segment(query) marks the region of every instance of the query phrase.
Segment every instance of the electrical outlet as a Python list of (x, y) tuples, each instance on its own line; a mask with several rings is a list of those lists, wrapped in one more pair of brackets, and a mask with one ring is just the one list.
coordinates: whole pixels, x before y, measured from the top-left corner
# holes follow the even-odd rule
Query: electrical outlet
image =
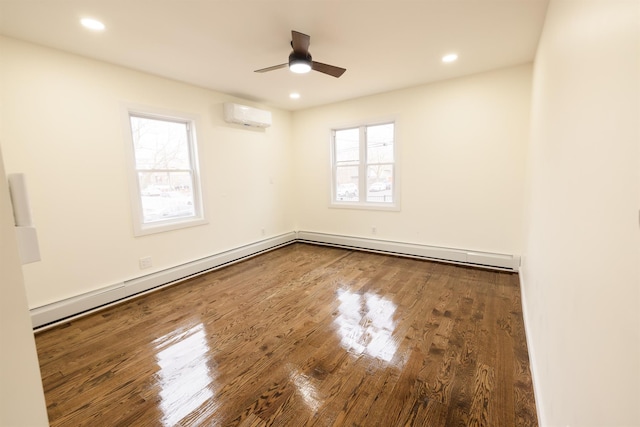
[(377, 234), (377, 229), (375, 226), (371, 228), (371, 231), (373, 235)]
[(266, 233), (264, 228), (262, 228), (261, 231), (262, 236), (265, 236)]
[(139, 265), (140, 269), (146, 269), (152, 267), (152, 257), (150, 256), (146, 256), (148, 257), (143, 257), (139, 259)]

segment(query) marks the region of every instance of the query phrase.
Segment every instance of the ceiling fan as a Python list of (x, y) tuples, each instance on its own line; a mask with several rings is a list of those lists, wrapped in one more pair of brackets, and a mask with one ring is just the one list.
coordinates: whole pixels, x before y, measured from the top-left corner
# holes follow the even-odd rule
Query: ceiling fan
[(313, 60), (308, 50), (310, 42), (310, 36), (296, 31), (292, 31), (292, 38), (291, 45), (293, 50), (289, 56), (289, 62), (257, 70), (254, 72), (262, 73), (288, 67), (292, 72), (299, 73), (305, 73), (312, 70), (327, 74), (337, 78), (341, 76), (346, 70), (346, 69), (314, 61)]

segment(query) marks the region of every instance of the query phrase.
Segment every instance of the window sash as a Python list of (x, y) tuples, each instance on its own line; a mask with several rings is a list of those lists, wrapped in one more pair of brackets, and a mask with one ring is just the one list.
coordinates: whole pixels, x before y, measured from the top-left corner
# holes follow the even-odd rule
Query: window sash
[[(336, 205), (374, 207), (395, 207), (397, 203), (396, 172), (396, 155), (395, 122), (387, 122), (378, 124), (362, 125), (357, 128), (359, 136), (358, 143), (359, 156), (358, 160), (338, 161), (337, 133), (343, 130), (351, 130), (356, 128), (332, 129), (332, 181), (331, 204)], [(371, 142), (367, 140), (367, 132), (370, 127), (386, 125), (393, 125), (392, 146), (391, 160), (387, 159), (381, 162), (377, 161), (369, 161), (368, 149)], [(385, 188), (386, 193), (381, 201), (377, 200), (380, 196), (370, 196), (368, 173), (371, 167), (390, 167), (390, 188)], [(357, 168), (357, 196), (354, 196), (351, 190), (351, 184), (339, 176), (339, 171), (353, 167)]]
[[(128, 120), (132, 158), (132, 178), (135, 189), (132, 193), (135, 218), (134, 231), (137, 236), (206, 223), (203, 212), (193, 119), (152, 114), (141, 112), (128, 111)], [(184, 126), (184, 138), (179, 134), (173, 135), (179, 138), (176, 145), (172, 145), (175, 141), (168, 141), (157, 149), (162, 150), (169, 147), (170, 154), (175, 152), (180, 158), (176, 161), (182, 167), (138, 167), (145, 162), (139, 162), (136, 137), (133, 126), (134, 118), (179, 124)], [(171, 166), (172, 159), (160, 159), (161, 164)], [(143, 182), (146, 175), (149, 180), (147, 183)], [(155, 155), (152, 149), (150, 155)]]

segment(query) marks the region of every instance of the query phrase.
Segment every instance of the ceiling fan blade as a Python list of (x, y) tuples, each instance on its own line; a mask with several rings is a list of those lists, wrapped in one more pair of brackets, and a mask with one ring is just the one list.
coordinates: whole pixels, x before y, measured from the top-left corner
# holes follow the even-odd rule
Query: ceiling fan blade
[(253, 71), (257, 73), (262, 73), (279, 69), (288, 67), (289, 64), (287, 63), (283, 64), (281, 64), (265, 68), (257, 70)]
[(341, 76), (347, 69), (313, 61), (312, 62), (312, 69), (332, 76), (337, 78)]
[(292, 40), (291, 44), (294, 52), (307, 55), (310, 42), (310, 36), (296, 31), (292, 31)]

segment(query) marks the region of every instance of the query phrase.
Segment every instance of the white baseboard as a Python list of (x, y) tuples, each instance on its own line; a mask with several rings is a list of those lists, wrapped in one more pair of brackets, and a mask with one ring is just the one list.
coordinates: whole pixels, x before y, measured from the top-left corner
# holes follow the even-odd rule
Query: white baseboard
[(355, 237), (303, 231), (287, 233), (230, 250), (147, 275), (138, 277), (94, 291), (35, 308), (30, 310), (33, 327), (39, 330), (103, 308), (107, 306), (186, 279), (276, 248), (296, 242), (312, 243), (429, 260), (508, 271), (518, 271), (520, 261), (519, 256), (438, 247)]
[(108, 305), (166, 286), (171, 285), (186, 279), (280, 247), (296, 241), (296, 232), (291, 232), (243, 246), (161, 271), (122, 282), (94, 291), (35, 308), (30, 310), (33, 327), (41, 329), (45, 326), (53, 326), (58, 322), (89, 313), (103, 308)]
[(530, 369), (532, 379), (532, 383), (536, 404), (536, 408), (538, 421), (538, 425), (542, 427), (546, 425), (545, 420), (542, 400), (540, 394), (540, 384), (537, 373), (538, 372), (534, 348), (533, 340), (531, 336), (528, 307), (525, 290), (524, 281), (525, 272), (523, 272), (521, 266), (519, 277), (521, 300), (524, 326), (528, 352)]
[(337, 235), (304, 231), (297, 231), (297, 241), (370, 251), (429, 260), (441, 261), (461, 265), (473, 266), (515, 272), (519, 270), (520, 257), (512, 255), (432, 246), (382, 240)]

